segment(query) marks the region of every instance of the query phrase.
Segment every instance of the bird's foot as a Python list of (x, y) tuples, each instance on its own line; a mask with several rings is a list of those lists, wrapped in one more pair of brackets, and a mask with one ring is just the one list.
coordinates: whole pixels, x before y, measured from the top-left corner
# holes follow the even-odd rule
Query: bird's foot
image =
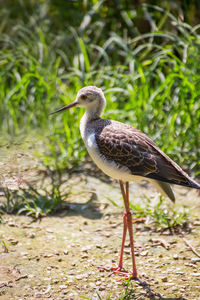
[(112, 276), (110, 275), (117, 273), (124, 273), (120, 271), (123, 269), (122, 268), (121, 266), (113, 267), (109, 268), (111, 267), (99, 266), (98, 268), (103, 271), (111, 272), (112, 273), (108, 276)]
[(114, 274), (120, 274), (121, 275), (126, 273), (126, 271), (122, 271), (123, 267), (122, 269), (122, 266), (116, 266), (118, 267), (113, 267), (109, 270), (112, 272), (108, 275), (110, 276)]
[(110, 270), (114, 272), (114, 273), (122, 270), (123, 269), (122, 266), (118, 266), (116, 267), (112, 267)]
[(119, 280), (124, 280), (122, 279), (129, 280), (136, 279), (137, 277), (137, 275), (133, 274), (134, 273), (130, 274), (120, 266), (116, 267), (112, 267), (111, 270), (112, 272), (108, 275), (110, 276), (114, 274), (117, 274), (123, 277)]
[(109, 275), (113, 275), (111, 274), (116, 273), (120, 275), (122, 277), (118, 280), (120, 281), (125, 280), (136, 280), (138, 279), (136, 275), (132, 273), (131, 274), (125, 271), (124, 272), (120, 271), (118, 272), (114, 272)]
[(110, 268), (102, 266), (98, 267), (100, 270), (110, 272), (109, 277), (113, 275), (113, 274), (117, 274), (121, 276), (122, 278), (118, 279), (121, 280), (130, 280), (137, 279), (137, 274), (132, 273), (130, 274), (120, 266)]

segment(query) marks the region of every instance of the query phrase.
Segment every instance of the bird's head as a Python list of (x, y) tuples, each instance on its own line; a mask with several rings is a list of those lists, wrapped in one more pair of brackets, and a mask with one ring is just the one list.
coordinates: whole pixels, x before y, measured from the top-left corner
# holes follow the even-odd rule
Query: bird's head
[(104, 95), (101, 89), (96, 87), (97, 86), (88, 86), (79, 90), (75, 101), (68, 105), (54, 112), (55, 113), (68, 109), (75, 106), (80, 107), (84, 107), (88, 113), (89, 112), (90, 112), (96, 115), (100, 116), (105, 106), (106, 102)]

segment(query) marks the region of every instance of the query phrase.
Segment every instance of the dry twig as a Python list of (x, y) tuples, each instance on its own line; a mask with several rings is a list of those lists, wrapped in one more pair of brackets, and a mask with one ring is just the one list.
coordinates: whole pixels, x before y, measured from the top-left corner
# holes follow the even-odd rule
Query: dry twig
[(183, 239), (186, 244), (192, 251), (196, 256), (200, 257), (200, 255), (190, 243), (187, 239), (183, 238)]

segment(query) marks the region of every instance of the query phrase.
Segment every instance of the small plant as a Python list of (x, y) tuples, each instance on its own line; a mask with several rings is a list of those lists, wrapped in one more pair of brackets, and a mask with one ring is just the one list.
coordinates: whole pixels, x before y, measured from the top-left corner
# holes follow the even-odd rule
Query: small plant
[(41, 218), (50, 214), (54, 213), (59, 210), (63, 207), (63, 202), (61, 196), (52, 197), (49, 195), (44, 196), (40, 195), (34, 190), (31, 192), (25, 191), (26, 198), (29, 199), (18, 212), (18, 214), (24, 213), (29, 216), (33, 217), (35, 219)]
[(130, 203), (130, 206), (132, 210), (134, 215), (137, 217), (145, 217), (146, 219), (146, 223), (153, 223), (157, 228), (162, 229), (172, 229), (177, 227), (178, 225), (183, 226), (188, 223), (189, 219), (189, 215), (186, 209), (182, 207), (179, 208), (171, 203), (162, 196), (160, 194), (159, 196), (153, 199), (154, 200), (147, 198), (147, 197), (142, 200), (142, 203), (135, 203), (137, 204)]
[(51, 210), (50, 209), (44, 210), (40, 207), (33, 201), (27, 202), (29, 201), (27, 201), (23, 208), (20, 209), (18, 213), (19, 214), (23, 213), (24, 211), (26, 215), (29, 216), (33, 217), (34, 219), (38, 219), (43, 217), (47, 215)]
[(0, 205), (1, 213), (7, 212), (6, 213), (10, 214), (18, 212), (21, 208), (23, 204), (24, 200), (22, 196), (18, 194), (17, 193), (17, 192), (9, 190), (9, 188), (7, 187), (3, 187), (2, 189), (4, 193), (5, 201), (1, 202)]
[(0, 224), (4, 224), (4, 220), (2, 216), (3, 212), (1, 209), (0, 214)]
[(47, 167), (44, 172), (43, 176), (46, 176), (46, 172), (48, 175), (48, 179), (50, 179), (50, 183), (47, 190), (46, 183), (44, 184), (45, 177), (39, 178), (42, 179), (38, 182), (39, 186), (34, 186), (26, 182), (26, 187), (20, 188), (16, 191), (12, 191), (7, 188), (3, 188), (5, 200), (1, 202), (0, 212), (3, 213), (13, 214), (14, 213), (21, 214), (23, 213), (36, 219), (55, 213), (60, 210), (66, 207), (66, 203), (62, 199), (67, 195), (60, 192), (60, 188), (63, 182), (61, 176), (61, 172), (53, 172)]
[[(135, 291), (133, 287), (133, 285), (130, 278), (132, 277), (130, 277), (126, 282), (125, 284), (125, 288), (124, 295), (123, 295), (118, 299), (121, 300), (129, 300), (134, 299), (132, 300), (136, 299), (136, 296)], [(131, 283), (131, 288), (130, 286)]]
[(4, 251), (4, 253), (8, 253), (9, 251), (8, 246), (5, 241), (1, 239), (0, 241), (3, 247)]
[[(125, 289), (122, 296), (117, 297), (119, 298), (114, 297), (113, 299), (112, 294), (111, 292), (108, 296), (106, 296), (105, 300), (110, 300), (114, 299), (121, 300), (132, 300), (137, 299), (136, 297), (135, 290), (134, 290), (132, 282), (130, 282), (130, 277), (128, 280), (124, 280), (124, 283)], [(80, 296), (81, 299), (91, 300), (94, 299), (93, 295), (92, 297), (90, 297)], [(98, 298), (97, 298), (98, 300), (102, 300), (105, 298), (102, 298), (100, 294), (98, 292), (94, 293), (96, 294)], [(138, 296), (140, 297), (142, 295), (137, 295), (138, 298)], [(130, 286), (131, 283), (131, 288)], [(95, 298), (96, 299), (96, 296)]]

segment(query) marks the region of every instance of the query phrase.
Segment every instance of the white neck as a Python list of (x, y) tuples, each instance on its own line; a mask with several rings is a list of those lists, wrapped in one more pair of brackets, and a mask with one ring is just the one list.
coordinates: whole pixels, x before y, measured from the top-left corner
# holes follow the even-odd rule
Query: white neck
[(92, 103), (86, 106), (85, 108), (86, 110), (81, 120), (81, 126), (87, 126), (88, 123), (92, 122), (92, 121), (100, 118), (102, 114), (104, 108), (104, 104), (103, 103), (99, 103), (95, 102), (97, 103)]
[(86, 141), (85, 140), (87, 133), (87, 127), (88, 123), (92, 122), (92, 121), (100, 118), (102, 114), (104, 107), (104, 105), (94, 105), (92, 102), (92, 104), (87, 106), (86, 109), (86, 110), (82, 118), (81, 117), (80, 126), (81, 135), (84, 141)]
[(104, 104), (102, 103), (92, 103), (85, 108), (86, 110), (84, 116), (86, 120), (87, 118), (87, 122), (89, 122), (95, 119), (101, 118), (99, 117), (101, 116), (104, 109)]

